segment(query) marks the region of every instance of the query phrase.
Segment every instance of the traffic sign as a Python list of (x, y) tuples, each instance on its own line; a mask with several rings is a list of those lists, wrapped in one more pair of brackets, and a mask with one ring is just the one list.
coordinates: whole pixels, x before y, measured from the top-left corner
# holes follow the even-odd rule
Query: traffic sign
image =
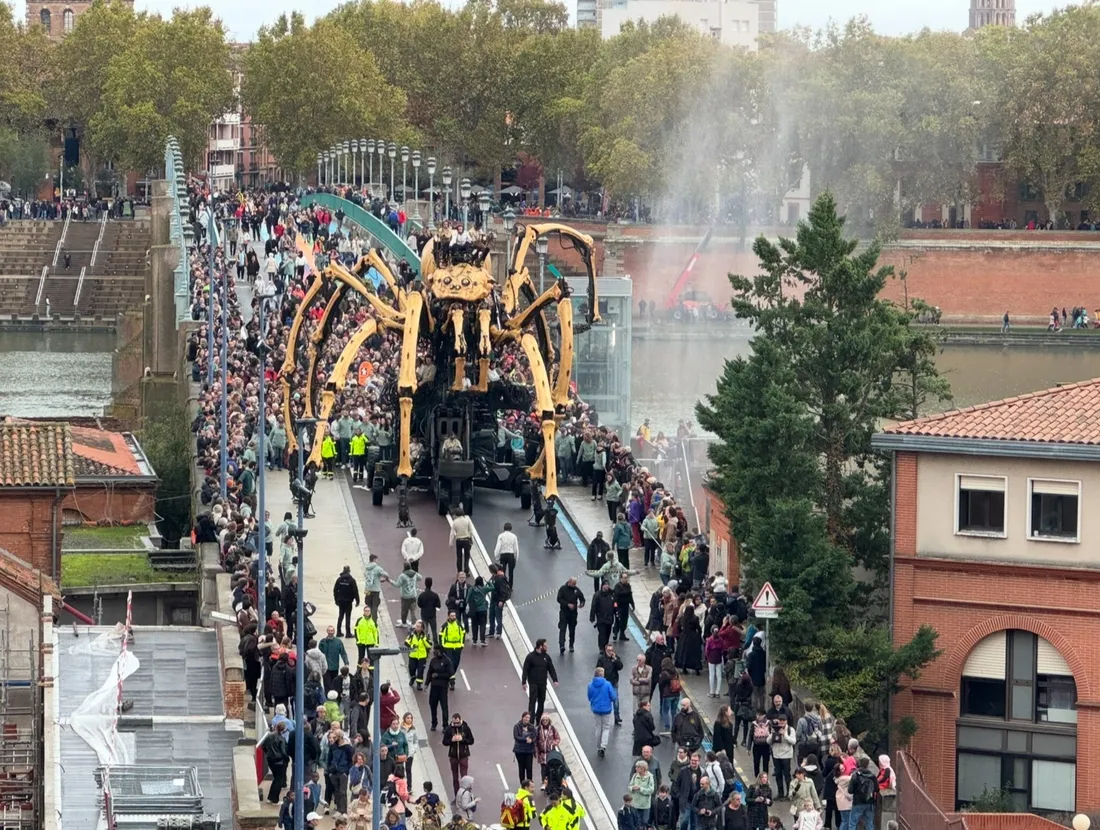
[(783, 607), (779, 604), (778, 597), (770, 582), (766, 582), (762, 587), (752, 605), (752, 608), (756, 617), (762, 619), (767, 619), (776, 618)]

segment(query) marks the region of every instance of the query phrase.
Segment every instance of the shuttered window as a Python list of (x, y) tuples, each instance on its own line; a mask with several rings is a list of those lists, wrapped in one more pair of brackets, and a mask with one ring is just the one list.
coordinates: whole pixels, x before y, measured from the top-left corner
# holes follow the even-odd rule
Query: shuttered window
[(1037, 675), (1051, 675), (1067, 677), (1072, 677), (1071, 670), (1059, 651), (1048, 641), (1042, 638), (1038, 638), (1037, 661)]
[(959, 485), (960, 489), (979, 491), (987, 491), (1004, 492), (1006, 488), (1006, 479), (1002, 477), (998, 477), (967, 475), (959, 475)]
[(1006, 634), (1003, 630), (993, 634), (978, 643), (968, 657), (963, 670), (963, 676), (999, 680), (1004, 680), (1006, 676)]

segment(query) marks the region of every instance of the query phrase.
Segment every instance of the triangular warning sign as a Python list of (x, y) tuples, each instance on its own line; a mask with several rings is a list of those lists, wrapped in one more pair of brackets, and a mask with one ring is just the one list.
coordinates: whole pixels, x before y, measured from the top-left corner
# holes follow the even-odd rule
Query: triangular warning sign
[(778, 597), (770, 582), (766, 582), (759, 592), (752, 605), (753, 610), (760, 611), (777, 611), (782, 609), (779, 603)]

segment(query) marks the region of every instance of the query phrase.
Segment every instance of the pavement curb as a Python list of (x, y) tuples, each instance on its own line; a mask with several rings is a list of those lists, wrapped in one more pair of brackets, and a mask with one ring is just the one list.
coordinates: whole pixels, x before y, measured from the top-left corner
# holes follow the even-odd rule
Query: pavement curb
[[(414, 757), (414, 787), (425, 781), (433, 782), (433, 792), (439, 794), (445, 810), (444, 825), (451, 820), (450, 804), (445, 791), (447, 782), (431, 750), (426, 733), (418, 734), (420, 742)], [(408, 672), (407, 666), (399, 656), (382, 657), (374, 670), (383, 672), (382, 678), (401, 678), (402, 682), (395, 681), (401, 693), (401, 700), (396, 708), (398, 715), (410, 711), (417, 721), (418, 733), (425, 729), (428, 722), (424, 719), (414, 692), (403, 682)], [(363, 579), (370, 554), (369, 546), (357, 517), (351, 490), (346, 477), (341, 475), (338, 482), (345, 509), (346, 518), (355, 542)], [(378, 625), (380, 634), (388, 639), (392, 636), (397, 647), (403, 645), (403, 641), (399, 641), (385, 600), (378, 604)], [(409, 794), (412, 802), (420, 795), (415, 790)]]

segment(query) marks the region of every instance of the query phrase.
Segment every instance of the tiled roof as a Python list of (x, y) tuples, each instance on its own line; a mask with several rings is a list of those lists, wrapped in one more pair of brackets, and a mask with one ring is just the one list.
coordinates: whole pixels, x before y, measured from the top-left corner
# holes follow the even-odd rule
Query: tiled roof
[(0, 487), (63, 486), (73, 486), (75, 477), (71, 431), (67, 424), (38, 422), (34, 423), (0, 423)]
[(24, 599), (40, 610), (43, 595), (49, 594), (60, 601), (61, 595), (56, 583), (51, 579), (21, 559), (0, 548), (0, 585)]
[(1100, 445), (1100, 378), (1067, 385), (895, 424), (883, 429), (885, 434), (980, 439), (1086, 445)]
[(136, 476), (142, 474), (139, 466), (123, 435), (117, 432), (85, 427), (72, 426), (73, 450), (76, 457), (77, 476)]

